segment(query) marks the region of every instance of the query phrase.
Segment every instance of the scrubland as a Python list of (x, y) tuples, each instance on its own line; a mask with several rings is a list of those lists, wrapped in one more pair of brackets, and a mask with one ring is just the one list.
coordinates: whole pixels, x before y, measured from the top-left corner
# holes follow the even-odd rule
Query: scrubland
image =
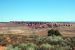
[(60, 32), (61, 36), (51, 35), (53, 36), (48, 36), (48, 30), (52, 29), (51, 28), (47, 28), (37, 29), (32, 29), (25, 27), (4, 27), (0, 28), (0, 46), (2, 46), (3, 46), (4, 49), (1, 48), (3, 47), (1, 47), (0, 48), (0, 50), (75, 50), (75, 27), (73, 26), (69, 27), (60, 27), (54, 28), (54, 30), (58, 30)]

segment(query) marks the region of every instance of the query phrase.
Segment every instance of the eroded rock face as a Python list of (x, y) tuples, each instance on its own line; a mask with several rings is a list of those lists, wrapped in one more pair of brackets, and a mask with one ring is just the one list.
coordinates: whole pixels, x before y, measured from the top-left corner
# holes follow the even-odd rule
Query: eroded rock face
[(37, 29), (38, 28), (48, 28), (49, 27), (50, 28), (62, 26), (72, 26), (71, 23), (67, 23), (61, 22), (62, 23), (58, 22), (29, 22), (17, 21), (13, 21), (9, 22), (2, 22), (0, 23), (0, 27), (2, 27), (9, 26), (7, 27), (13, 26), (11, 27), (16, 26), (16, 27), (19, 26), (27, 26), (28, 27)]

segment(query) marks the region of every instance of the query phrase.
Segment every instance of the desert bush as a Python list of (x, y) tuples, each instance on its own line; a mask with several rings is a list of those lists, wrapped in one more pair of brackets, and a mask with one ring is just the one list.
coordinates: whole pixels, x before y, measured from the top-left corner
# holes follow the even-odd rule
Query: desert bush
[(50, 50), (52, 46), (50, 44), (46, 43), (47, 44), (43, 44), (40, 46), (40, 50)]
[(12, 50), (22, 50), (20, 48), (16, 47)]
[(13, 47), (12, 45), (7, 45), (6, 48), (6, 50), (10, 50), (14, 48)]
[(27, 50), (37, 50), (37, 46), (36, 45), (32, 43), (28, 43), (26, 49)]
[(22, 44), (18, 44), (20, 45), (14, 47), (13, 45), (8, 45), (6, 46), (6, 50), (37, 50), (37, 46), (35, 44), (31, 43), (26, 43), (28, 44), (23, 43)]
[(20, 50), (37, 50), (37, 45), (32, 43), (26, 43), (28, 44), (22, 43), (21, 45), (20, 43), (18, 47), (22, 49)]
[(46, 41), (46, 37), (40, 37), (42, 36), (38, 37), (35, 39), (36, 43), (36, 44), (40, 45), (46, 42), (45, 39)]
[(54, 36), (56, 35), (47, 37), (46, 41), (50, 44), (54, 45), (59, 44), (61, 44), (63, 42), (63, 38), (60, 36)]
[(73, 50), (73, 49), (75, 46), (75, 37), (69, 37), (64, 39), (66, 44), (72, 48), (72, 50)]
[(72, 50), (72, 47), (68, 46), (63, 47), (66, 49), (64, 50)]
[(53, 45), (54, 46), (50, 49), (52, 50), (72, 50), (70, 46), (63, 46), (57, 45)]
[[(11, 38), (9, 39), (12, 39), (11, 43), (8, 42), (5, 37), (7, 37), (6, 34), (3, 38), (3, 36), (0, 36), (0, 44), (4, 45), (5, 43), (6, 45), (6, 50), (73, 50), (73, 49), (75, 46), (75, 37), (64, 37), (55, 35), (49, 36), (39, 36), (31, 37), (27, 37), (25, 38), (24, 34), (23, 36), (21, 35), (18, 36), (16, 35), (13, 36), (13, 35), (8, 36)], [(30, 40), (27, 42), (25, 41)], [(16, 36), (15, 37), (15, 38), (12, 37)], [(30, 43), (29, 44), (29, 42), (30, 42)], [(10, 44), (10, 45), (9, 46), (9, 44)]]
[(22, 49), (20, 50), (26, 50), (27, 44), (23, 43), (21, 44), (19, 44), (18, 47)]
[(58, 30), (50, 29), (52, 30), (48, 30), (48, 36), (54, 36), (52, 35), (61, 36), (60, 32)]

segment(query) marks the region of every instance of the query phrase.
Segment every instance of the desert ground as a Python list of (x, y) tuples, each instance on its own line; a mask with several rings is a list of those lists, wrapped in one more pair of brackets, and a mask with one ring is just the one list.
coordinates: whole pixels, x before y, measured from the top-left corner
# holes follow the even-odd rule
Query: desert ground
[[(37, 28), (38, 29), (30, 28), (26, 26), (12, 26), (12, 27), (9, 26), (9, 27), (0, 27), (0, 34), (1, 36), (0, 37), (7, 38), (5, 40), (7, 40), (8, 41), (8, 43), (15, 43), (15, 42), (22, 41), (24, 39), (14, 40), (14, 38), (16, 39), (17, 36), (18, 38), (22, 38), (21, 36), (20, 37), (18, 37), (18, 35), (23, 35), (23, 36), (34, 36), (34, 35), (38, 35), (38, 36), (47, 36), (48, 35), (48, 30), (52, 29), (59, 30), (59, 32), (62, 34), (63, 37), (75, 37), (75, 24), (72, 24), (72, 26), (60, 26), (60, 27), (55, 27), (55, 28), (48, 28), (48, 27), (47, 28)], [(2, 46), (2, 45), (0, 46), (0, 50), (5, 50), (5, 46)], [(14, 38), (11, 39), (10, 37), (13, 37), (14, 36)], [(29, 41), (31, 38), (29, 38)], [(13, 36), (11, 36), (13, 34)], [(10, 35), (8, 36), (8, 35)], [(11, 34), (11, 35), (10, 34)], [(15, 36), (14, 35), (15, 35)], [(25, 37), (24, 38), (25, 38)], [(27, 39), (28, 40), (28, 39)], [(32, 40), (31, 40), (32, 41)], [(1, 43), (2, 44), (2, 43)]]
[[(35, 29), (24, 26), (18, 26), (16, 27), (0, 27), (0, 34), (14, 34), (27, 35), (25, 36), (29, 35), (33, 35), (33, 34), (41, 36), (46, 36), (49, 29), (51, 29), (53, 28), (41, 28)], [(53, 29), (55, 29), (59, 30), (62, 35), (65, 36), (75, 36), (75, 24), (73, 24), (73, 25), (69, 27), (67, 26), (62, 26), (54, 28)]]

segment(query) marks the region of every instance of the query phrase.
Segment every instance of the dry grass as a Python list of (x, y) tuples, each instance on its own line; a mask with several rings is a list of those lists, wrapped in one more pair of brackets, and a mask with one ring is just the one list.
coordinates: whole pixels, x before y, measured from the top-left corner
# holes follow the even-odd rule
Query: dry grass
[[(24, 26), (18, 26), (14, 27), (1, 27), (0, 30), (0, 34), (14, 34), (27, 35), (25, 36), (34, 34), (39, 35), (47, 35), (47, 30), (48, 32), (49, 28), (44, 28), (36, 29), (32, 29), (28, 27)], [(70, 27), (64, 26), (55, 28), (53, 29), (58, 29), (63, 36), (75, 36), (75, 24), (74, 24)], [(51, 29), (51, 28), (50, 27), (50, 29)]]

